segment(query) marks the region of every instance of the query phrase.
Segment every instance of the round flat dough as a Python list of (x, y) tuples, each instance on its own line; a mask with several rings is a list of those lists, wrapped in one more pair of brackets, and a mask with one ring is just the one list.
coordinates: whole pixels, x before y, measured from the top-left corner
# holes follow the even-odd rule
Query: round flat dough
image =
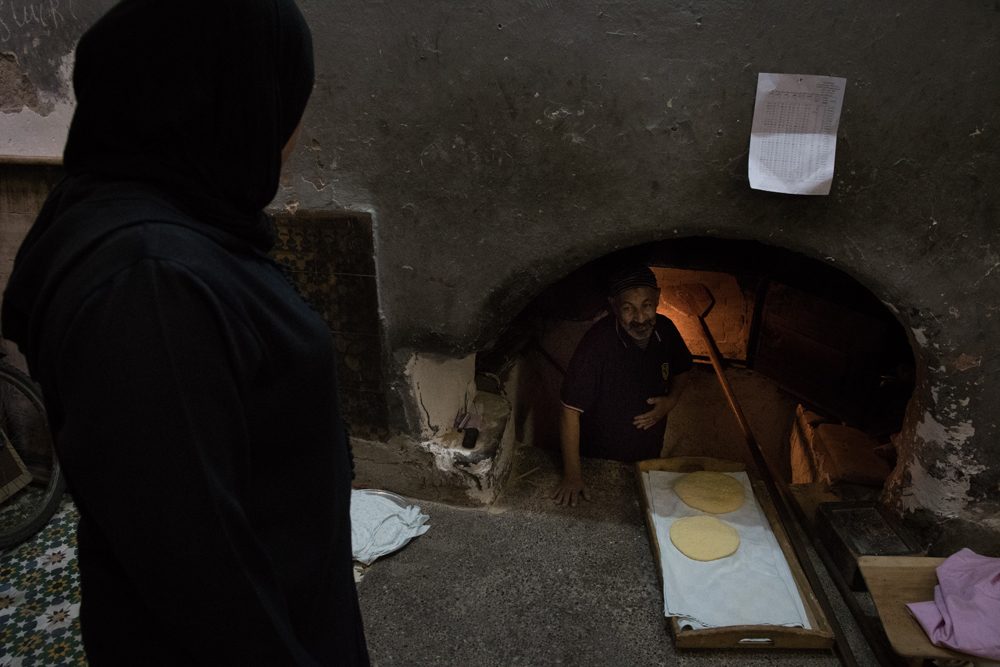
[(669, 533), (670, 540), (681, 553), (694, 560), (703, 561), (711, 561), (730, 556), (738, 550), (740, 543), (739, 534), (733, 527), (714, 517), (704, 515), (677, 519), (671, 525)]
[(720, 514), (735, 511), (741, 507), (744, 501), (744, 489), (742, 483), (730, 476), (720, 472), (698, 471), (681, 476), (674, 484), (674, 490), (684, 503), (696, 509), (715, 514)]

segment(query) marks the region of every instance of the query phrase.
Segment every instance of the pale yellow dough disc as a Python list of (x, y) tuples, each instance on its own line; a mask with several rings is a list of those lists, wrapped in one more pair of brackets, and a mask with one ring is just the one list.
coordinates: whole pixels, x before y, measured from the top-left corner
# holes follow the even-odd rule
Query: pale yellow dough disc
[(708, 516), (695, 516), (675, 520), (670, 527), (669, 535), (672, 543), (684, 555), (694, 560), (709, 561), (720, 559), (731, 555), (736, 552), (740, 544), (740, 537), (735, 529), (717, 518)]
[(674, 490), (683, 502), (696, 509), (716, 514), (728, 513), (740, 508), (744, 501), (744, 489), (742, 484), (731, 476), (718, 472), (698, 471), (682, 476), (674, 485)]

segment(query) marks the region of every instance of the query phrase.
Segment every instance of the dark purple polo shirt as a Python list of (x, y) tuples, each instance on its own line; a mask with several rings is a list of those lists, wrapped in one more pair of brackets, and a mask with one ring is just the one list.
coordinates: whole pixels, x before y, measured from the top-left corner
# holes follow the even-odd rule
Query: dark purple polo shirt
[(581, 412), (581, 456), (630, 461), (659, 457), (666, 426), (666, 418), (648, 430), (637, 429), (633, 424), (634, 417), (652, 409), (646, 399), (669, 394), (671, 377), (692, 368), (692, 356), (674, 324), (666, 317), (657, 315), (653, 334), (646, 349), (641, 349), (626, 331), (620, 329), (616, 316), (611, 315), (600, 320), (585, 334), (574, 353), (563, 381), (561, 398), (564, 405)]

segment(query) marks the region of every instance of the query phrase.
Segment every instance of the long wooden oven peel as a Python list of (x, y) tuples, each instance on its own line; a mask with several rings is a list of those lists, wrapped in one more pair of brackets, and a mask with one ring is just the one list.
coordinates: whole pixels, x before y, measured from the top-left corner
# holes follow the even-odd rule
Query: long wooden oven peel
[(774, 503), (780, 523), (785, 528), (796, 556), (821, 607), (833, 631), (834, 637), (834, 650), (844, 665), (854, 667), (858, 664), (845, 637), (810, 559), (799, 525), (793, 520), (783, 488), (776, 484), (772, 470), (753, 434), (751, 429), (723, 369), (721, 356), (705, 318), (715, 303), (714, 298), (706, 286), (699, 283), (688, 283), (665, 288), (666, 303), (681, 315), (697, 322), (699, 331), (708, 350), (711, 363), (733, 413), (739, 424), (757, 471)]

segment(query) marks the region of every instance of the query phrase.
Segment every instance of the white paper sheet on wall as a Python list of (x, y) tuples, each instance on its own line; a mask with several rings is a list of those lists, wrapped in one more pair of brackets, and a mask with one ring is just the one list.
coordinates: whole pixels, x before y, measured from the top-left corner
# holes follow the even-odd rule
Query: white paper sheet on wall
[(792, 194), (826, 195), (830, 192), (833, 176), (837, 134), (846, 83), (845, 78), (794, 74), (759, 73), (749, 152), (749, 181), (753, 189)]

